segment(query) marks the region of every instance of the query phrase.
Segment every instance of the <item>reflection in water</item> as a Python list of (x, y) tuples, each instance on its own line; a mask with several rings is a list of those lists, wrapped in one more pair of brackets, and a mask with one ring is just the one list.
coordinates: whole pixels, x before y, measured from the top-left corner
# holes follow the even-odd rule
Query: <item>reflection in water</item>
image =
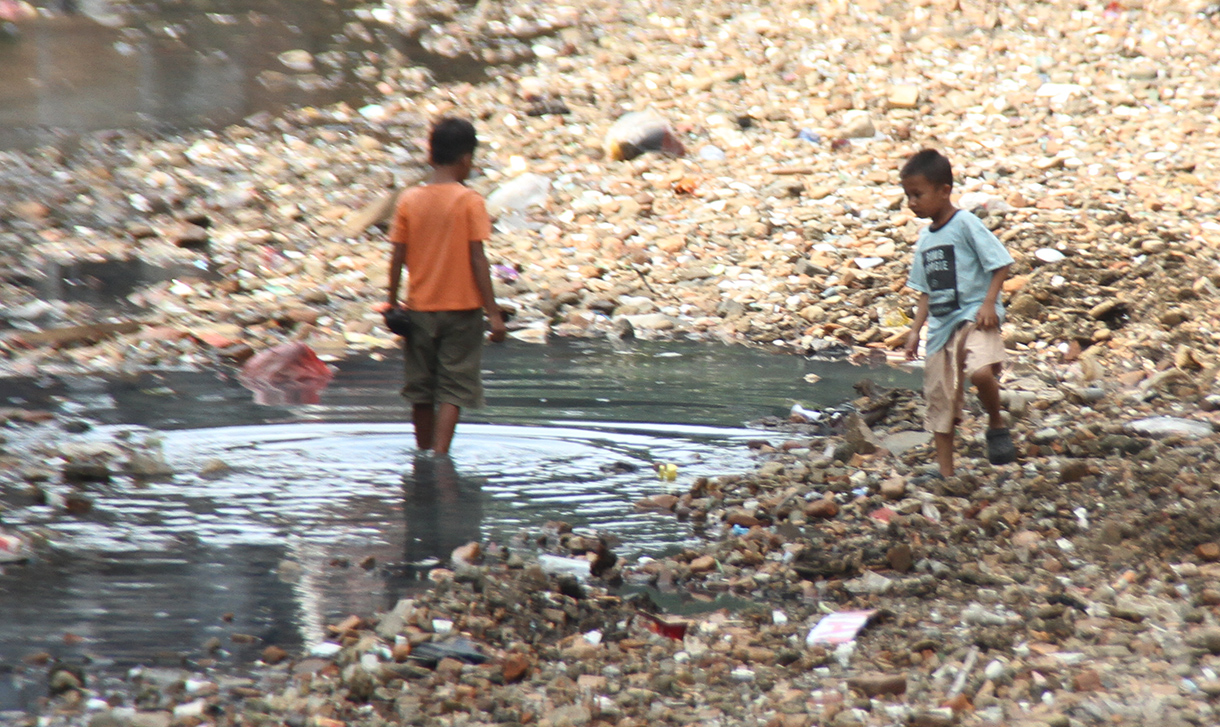
[[(28, 704), (46, 685), (42, 671), (5, 673), (23, 655), (44, 650), (69, 659), (97, 653), (117, 660), (112, 674), (137, 663), (178, 663), (200, 655), (203, 641), (219, 637), (236, 662), (249, 663), (268, 642), (290, 646), (325, 636), (325, 626), (351, 613), (372, 613), (427, 585), (425, 564), (472, 540), (507, 543), (555, 518), (621, 539), (617, 552), (628, 558), (686, 548), (695, 533), (669, 515), (634, 510), (632, 502), (660, 491), (683, 491), (697, 477), (744, 471), (753, 460), (745, 443), (758, 432), (727, 428), (766, 414), (784, 414), (795, 397), (810, 406), (840, 403), (862, 375), (889, 385), (914, 385), (917, 376), (890, 369), (868, 370), (739, 348), (672, 342), (639, 342), (625, 350), (601, 341), (560, 341), (544, 347), (512, 342), (490, 349), (485, 359), (490, 421), (551, 426), (462, 423), (454, 460), (415, 460), (408, 423), (408, 410), (396, 393), (402, 370), (396, 357), (343, 360), (322, 404), (279, 408), (255, 405), (247, 389), (213, 371), (161, 371), (111, 379), (84, 376), (0, 380), (0, 405), (52, 409), (124, 428), (141, 424), (164, 432), (164, 455), (177, 474), (165, 481), (142, 483), (121, 475), (94, 491), (94, 510), (83, 517), (13, 499), (28, 487), (11, 472), (0, 471), (6, 499), (17, 506), (3, 513), (7, 527), (45, 532), (53, 547), (29, 565), (0, 573), (0, 710)], [(48, 445), (113, 439), (115, 431), (104, 427), (79, 435), (32, 425), (5, 432), (17, 449), (24, 436)], [(651, 469), (657, 461), (677, 464), (679, 482), (660, 483)], [(231, 633), (254, 634), (261, 642), (247, 648), (230, 641)], [(85, 639), (69, 649), (66, 632)], [(703, 427), (640, 423), (677, 421)], [(813, 386), (803, 379), (809, 372), (822, 378)]]
[[(292, 106), (357, 101), (368, 85), (357, 77), (355, 68), (366, 64), (362, 52), (386, 45), (337, 31), (353, 20), (348, 2), (289, 2), (285, 0), (197, 0), (179, 3), (155, 3), (126, 18), (117, 15), (106, 1), (83, 3), (79, 14), (60, 11), (21, 23), (20, 32), (0, 48), (0, 146), (21, 146), (41, 142), (47, 130), (78, 132), (116, 128), (167, 130), (233, 123), (262, 110), (275, 113)], [(280, 53), (300, 49), (327, 60), (306, 71), (294, 71), (278, 61)]]
[(477, 477), (458, 474), (452, 458), (420, 453), (414, 457), (411, 470), (403, 475), (403, 512), (405, 524), (403, 571), (407, 581), (422, 579), (429, 569), (447, 561), (455, 548), (480, 539), (480, 530), (483, 518), (483, 481)]

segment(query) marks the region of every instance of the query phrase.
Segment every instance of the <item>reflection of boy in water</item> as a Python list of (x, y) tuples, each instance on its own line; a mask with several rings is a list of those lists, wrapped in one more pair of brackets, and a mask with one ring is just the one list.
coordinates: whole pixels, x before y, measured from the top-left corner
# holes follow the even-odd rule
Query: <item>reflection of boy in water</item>
[(483, 514), (481, 484), (477, 478), (458, 476), (450, 458), (436, 458), (416, 456), (412, 472), (403, 476), (404, 511), (406, 530), (404, 559), (410, 570), (426, 571), (428, 567), (446, 562), (455, 548), (480, 539), (480, 530)]

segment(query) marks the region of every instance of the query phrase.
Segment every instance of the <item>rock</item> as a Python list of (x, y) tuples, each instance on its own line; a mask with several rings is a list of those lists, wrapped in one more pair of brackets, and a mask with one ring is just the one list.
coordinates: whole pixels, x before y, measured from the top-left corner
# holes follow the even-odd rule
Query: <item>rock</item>
[(168, 236), (173, 244), (180, 248), (192, 250), (202, 250), (207, 248), (211, 242), (211, 238), (207, 229), (193, 224), (183, 223)]
[(1102, 689), (1102, 684), (1100, 676), (1096, 670), (1088, 669), (1075, 674), (1072, 679), (1073, 687), (1077, 692), (1090, 691), (1097, 691)]
[(522, 655), (518, 654), (510, 654), (505, 660), (501, 667), (501, 673), (505, 682), (510, 683), (518, 682), (525, 678), (529, 673), (532, 665), (529, 659)]
[(849, 688), (860, 692), (869, 697), (875, 697), (883, 695), (901, 695), (905, 693), (907, 688), (907, 681), (905, 675), (890, 675), (879, 674), (859, 676), (848, 678), (847, 683)]
[(1168, 416), (1158, 416), (1132, 421), (1126, 425), (1126, 429), (1131, 433), (1156, 439), (1172, 436), (1194, 439), (1210, 436), (1214, 431), (1211, 424), (1184, 418)]
[(1214, 627), (1208, 627), (1193, 632), (1187, 635), (1186, 639), (1186, 643), (1197, 648), (1203, 649), (1214, 655), (1220, 655), (1220, 628)]
[(910, 545), (903, 543), (890, 548), (887, 554), (887, 560), (890, 566), (895, 572), (902, 573), (907, 573), (912, 569), (913, 563), (913, 554)]
[(1032, 319), (1037, 317), (1042, 312), (1042, 305), (1031, 295), (1027, 294), (1023, 294), (1015, 297), (1007, 306), (1007, 311), (1023, 318)]
[(486, 208), (489, 216), (495, 218), (509, 212), (520, 212), (545, 204), (550, 193), (551, 181), (548, 177), (539, 174), (525, 173), (501, 185), (486, 198)]
[(804, 514), (810, 518), (827, 519), (835, 517), (839, 513), (839, 508), (835, 501), (829, 497), (825, 497), (813, 501), (807, 504), (804, 509)]
[(111, 478), (111, 471), (109, 465), (99, 462), (71, 461), (64, 464), (61, 470), (61, 475), (65, 482), (74, 483), (108, 483)]
[(314, 60), (312, 54), (305, 50), (297, 49), (283, 52), (279, 54), (278, 59), (283, 65), (291, 70), (298, 72), (308, 72), (314, 70)]
[(896, 476), (884, 480), (880, 485), (880, 494), (887, 499), (892, 500), (897, 500), (901, 499), (906, 495), (907, 485), (906, 479), (900, 476)]
[(889, 105), (894, 108), (911, 109), (918, 107), (920, 98), (920, 90), (918, 86), (908, 84), (893, 87), (888, 98)]
[(631, 326), (636, 331), (666, 331), (675, 328), (675, 323), (673, 319), (665, 314), (657, 313), (646, 314), (623, 317)]
[(288, 653), (283, 649), (274, 645), (265, 648), (262, 653), (261, 659), (264, 663), (273, 665), (281, 663), (289, 657)]
[(840, 137), (846, 139), (873, 138), (876, 134), (876, 130), (872, 119), (868, 113), (863, 111), (852, 111), (844, 114), (839, 133)]
[(1209, 562), (1213, 562), (1220, 561), (1220, 544), (1211, 542), (1198, 545), (1195, 550), (1196, 555), (1202, 560)]
[(880, 450), (880, 442), (876, 436), (858, 413), (852, 412), (848, 417), (845, 427), (845, 437), (854, 452), (860, 454), (872, 454)]
[(635, 507), (643, 509), (673, 510), (680, 500), (677, 496), (669, 494), (656, 495), (640, 500), (635, 503)]
[(1090, 468), (1087, 462), (1080, 460), (1074, 460), (1065, 463), (1061, 468), (1059, 480), (1061, 484), (1079, 482), (1090, 474)]
[(898, 432), (882, 437), (880, 441), (880, 447), (895, 455), (901, 455), (917, 447), (925, 446), (933, 441), (931, 433), (924, 431), (908, 431)]

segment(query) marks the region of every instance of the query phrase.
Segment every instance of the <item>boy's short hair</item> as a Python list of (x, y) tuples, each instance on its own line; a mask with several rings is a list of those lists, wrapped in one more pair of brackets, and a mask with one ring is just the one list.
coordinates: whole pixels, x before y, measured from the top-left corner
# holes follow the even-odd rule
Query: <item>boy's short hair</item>
[(935, 149), (924, 149), (911, 156), (905, 163), (900, 172), (900, 180), (916, 176), (922, 176), (934, 185), (942, 185), (946, 184), (952, 186), (954, 182), (951, 163), (945, 156)]
[(446, 165), (455, 163), (463, 156), (474, 152), (478, 142), (473, 124), (469, 120), (453, 117), (445, 117), (438, 121), (431, 130), (429, 141), (429, 155), (431, 163), (437, 165)]

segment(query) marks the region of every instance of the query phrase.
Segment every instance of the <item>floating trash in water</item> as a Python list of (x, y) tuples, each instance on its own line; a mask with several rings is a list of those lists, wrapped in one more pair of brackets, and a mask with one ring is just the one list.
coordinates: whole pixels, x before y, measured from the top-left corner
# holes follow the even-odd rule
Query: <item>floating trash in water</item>
[(333, 377), (332, 369), (318, 358), (317, 354), (304, 343), (293, 342), (280, 345), (257, 354), (248, 360), (243, 367), (239, 379), (242, 385), (254, 393), (255, 402), (263, 405), (315, 404), (320, 401), (320, 393)]
[(658, 478), (664, 481), (673, 481), (677, 479), (678, 469), (677, 465), (673, 463), (662, 463), (657, 466), (657, 470)]
[(16, 535), (0, 532), (0, 564), (7, 563), (21, 562), (27, 560), (30, 556), (30, 549), (27, 541), (23, 538)]

